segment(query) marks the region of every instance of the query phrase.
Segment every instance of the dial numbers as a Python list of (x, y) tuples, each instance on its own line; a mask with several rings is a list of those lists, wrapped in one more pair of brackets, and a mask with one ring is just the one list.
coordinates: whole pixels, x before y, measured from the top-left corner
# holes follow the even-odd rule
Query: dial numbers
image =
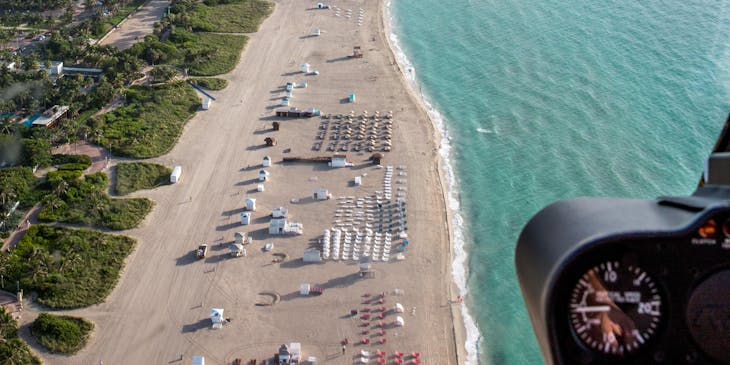
[(601, 353), (613, 355), (622, 355), (635, 352), (654, 336), (662, 317), (662, 301), (657, 287), (649, 274), (637, 267), (629, 265), (625, 266), (618, 261), (606, 261), (588, 270), (576, 283), (571, 294), (569, 306), (569, 317), (574, 334), (588, 347)]

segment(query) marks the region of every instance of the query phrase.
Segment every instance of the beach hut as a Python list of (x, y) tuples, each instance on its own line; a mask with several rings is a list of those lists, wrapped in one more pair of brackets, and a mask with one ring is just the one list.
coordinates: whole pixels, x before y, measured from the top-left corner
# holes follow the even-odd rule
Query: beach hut
[(246, 256), (246, 250), (245, 250), (243, 245), (238, 243), (231, 245), (229, 249), (231, 256), (237, 257)]
[(404, 312), (404, 308), (402, 304), (398, 303), (396, 303), (394, 308), (394, 312), (397, 313), (402, 313)]
[(360, 176), (356, 176), (354, 179), (354, 185), (356, 186), (360, 186), (362, 183), (362, 177)]
[(212, 104), (212, 99), (208, 97), (205, 97), (202, 103), (202, 108), (203, 110), (207, 110), (209, 109), (211, 104)]
[(329, 5), (327, 5), (323, 3), (317, 3), (317, 8), (320, 9), (329, 9)]
[(319, 188), (313, 192), (313, 199), (318, 200), (326, 200), (331, 199), (332, 195), (328, 190), (323, 188)]
[[(272, 129), (273, 131), (277, 131), (280, 130), (280, 122), (276, 121), (272, 123)], [(270, 139), (272, 138), (268, 138), (266, 139)], [(273, 146), (272, 144), (271, 146)]]
[(256, 209), (256, 199), (252, 198), (246, 198), (245, 203), (245, 210), (248, 211), (255, 211)]
[(280, 235), (288, 233), (289, 228), (289, 224), (285, 218), (275, 218), (270, 220), (269, 230), (269, 234), (276, 235)]
[(250, 223), (251, 218), (251, 214), (248, 212), (244, 212), (240, 214), (241, 224), (244, 225), (249, 225)]
[(322, 260), (320, 251), (315, 249), (308, 249), (310, 250), (305, 250), (303, 256), (303, 262), (308, 263), (312, 263), (321, 262)]
[(264, 184), (258, 184), (257, 187), (257, 192), (264, 192), (265, 190)]
[(318, 27), (317, 30), (316, 28), (313, 34), (315, 36), (319, 36), (321, 35), (321, 31)]
[(351, 93), (350, 95), (349, 93), (348, 100), (350, 103), (354, 103), (356, 101), (356, 97), (355, 93)]
[(307, 63), (305, 63), (301, 65), (301, 71), (304, 73), (309, 73), (311, 65)]
[(395, 321), (394, 324), (395, 325), (399, 327), (403, 327), (405, 322), (404, 321), (403, 317), (399, 316), (397, 316)]
[(202, 356), (193, 356), (192, 359), (192, 365), (205, 365), (205, 358)]
[(285, 207), (282, 206), (278, 207), (277, 207), (273, 210), (272, 215), (273, 218), (283, 218), (287, 217), (288, 211), (289, 210)]
[(258, 179), (260, 181), (267, 181), (269, 177), (270, 173), (268, 171), (264, 170), (260, 170), (259, 172)]
[(210, 314), (210, 318), (212, 323), (212, 327), (215, 329), (219, 329), (221, 328), (223, 323), (224, 317), (223, 318), (224, 309), (220, 308), (212, 308)]
[(342, 154), (336, 154), (331, 157), (331, 159), (330, 166), (334, 168), (353, 166), (353, 164), (347, 161), (346, 155)]
[[(264, 139), (266, 146), (272, 147), (270, 146), (275, 146), (277, 143), (276, 139), (269, 137), (268, 137)], [(279, 126), (278, 122), (273, 122), (275, 123), (274, 126), (275, 130), (278, 130)]]
[(300, 295), (309, 295), (311, 289), (311, 285), (307, 283), (303, 283), (301, 284), (300, 285)]
[(182, 169), (180, 165), (174, 167), (170, 176), (170, 183), (176, 183), (180, 180)]
[(265, 167), (270, 167), (271, 165), (271, 157), (269, 156), (264, 156), (263, 159), (262, 166)]

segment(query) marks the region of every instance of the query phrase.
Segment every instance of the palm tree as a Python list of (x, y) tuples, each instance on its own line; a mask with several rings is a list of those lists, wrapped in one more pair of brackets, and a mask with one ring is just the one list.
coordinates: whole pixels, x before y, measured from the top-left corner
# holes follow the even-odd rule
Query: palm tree
[(44, 197), (43, 201), (44, 205), (48, 206), (51, 210), (51, 214), (53, 215), (54, 213), (54, 209), (60, 207), (62, 203), (62, 201), (58, 196), (51, 194), (49, 194)]

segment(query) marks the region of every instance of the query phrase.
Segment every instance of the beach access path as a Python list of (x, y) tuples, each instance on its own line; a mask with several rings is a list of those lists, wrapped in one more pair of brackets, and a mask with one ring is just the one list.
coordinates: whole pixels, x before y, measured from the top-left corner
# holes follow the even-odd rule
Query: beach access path
[[(455, 364), (464, 344), (454, 336), (460, 334), (461, 320), (454, 318), (450, 250), (446, 208), (438, 166), (438, 136), (422, 107), (407, 89), (385, 38), (381, 1), (335, 0), (330, 3), (341, 11), (314, 9), (316, 2), (278, 0), (274, 12), (250, 40), (235, 71), (223, 76), (231, 82), (227, 89), (213, 93), (216, 99), (209, 110), (199, 112), (188, 124), (173, 151), (152, 161), (183, 168), (180, 183), (130, 194), (152, 198), (157, 204), (141, 227), (123, 233), (139, 240), (114, 291), (103, 304), (66, 312), (95, 321), (94, 333), (85, 349), (70, 357), (51, 354), (30, 343), (47, 363), (58, 364), (187, 364), (193, 355), (205, 355), (207, 364), (230, 364), (236, 357), (244, 360), (270, 358), (282, 343), (301, 342), (304, 356), (317, 356), (318, 363), (354, 364), (361, 349), (420, 353), (424, 363)], [(291, 104), (301, 108), (316, 107), (331, 115), (393, 110), (393, 151), (386, 153), (383, 164), (407, 167), (408, 237), (411, 243), (403, 261), (373, 262), (376, 278), (360, 279), (356, 262), (302, 263), (301, 258), (305, 248), (316, 247), (324, 229), (332, 227), (338, 196), (364, 196), (383, 189), (384, 169), (375, 168), (369, 161), (370, 153), (347, 152), (355, 167), (334, 169), (315, 164), (281, 164), (283, 156), (331, 155), (312, 150), (321, 118), (281, 120), (273, 117), (287, 81), (308, 82), (308, 88), (296, 89)], [(387, 344), (358, 345), (363, 328), (360, 318), (349, 316), (350, 310), (366, 307), (364, 294), (386, 293)], [(287, 206), (292, 219), (304, 224), (304, 235), (284, 237), (268, 235), (267, 226), (273, 207)], [(254, 238), (246, 257), (230, 258), (227, 248), (237, 231), (245, 231)], [(265, 192), (256, 192), (258, 170), (265, 154), (274, 160)], [(258, 199), (251, 226), (241, 226), (238, 217), (247, 196)], [(231, 321), (218, 330), (210, 329), (210, 308), (223, 308)], [(326, 289), (322, 296), (299, 296), (300, 283), (313, 283)], [(405, 306), (405, 327), (392, 327), (395, 316), (390, 309), (398, 302)], [(268, 241), (289, 258), (282, 263), (273, 262), (274, 255), (261, 250)], [(325, 201), (311, 200), (313, 189), (328, 188), (335, 198)], [(193, 250), (203, 241), (210, 245), (208, 258), (196, 260)], [(269, 292), (279, 293), (281, 301), (273, 306), (259, 306)], [(306, 76), (298, 70), (305, 61), (321, 72), (318, 76)], [(356, 44), (362, 47), (364, 58), (347, 58)], [(279, 143), (274, 147), (263, 147), (265, 137), (275, 137)], [(340, 343), (346, 336), (351, 343), (343, 356)], [(365, 175), (361, 186), (352, 185), (353, 176)], [(355, 91), (357, 104), (342, 101)], [(271, 122), (281, 121), (281, 130), (273, 132)], [(321, 36), (311, 36), (316, 28), (321, 30)]]

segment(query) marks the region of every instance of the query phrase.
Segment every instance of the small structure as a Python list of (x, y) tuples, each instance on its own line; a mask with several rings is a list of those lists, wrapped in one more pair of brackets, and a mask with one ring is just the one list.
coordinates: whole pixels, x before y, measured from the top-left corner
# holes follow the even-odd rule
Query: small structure
[(315, 249), (308, 249), (310, 250), (305, 250), (303, 256), (303, 262), (308, 263), (314, 263), (321, 262), (322, 260), (320, 251)]
[(255, 211), (256, 209), (256, 199), (252, 198), (246, 198), (245, 203), (245, 208), (243, 208), (247, 211)]
[(212, 324), (212, 328), (217, 329), (218, 329), (222, 328), (224, 317), (223, 318), (224, 309), (216, 308), (212, 308), (211, 311), (210, 316)]
[(240, 214), (241, 224), (244, 225), (249, 225), (251, 220), (251, 213), (247, 212), (244, 212)]
[(263, 159), (262, 166), (265, 167), (270, 167), (271, 165), (271, 157), (267, 155), (268, 156), (264, 156)]
[(196, 250), (196, 256), (198, 259), (202, 259), (206, 257), (208, 250), (208, 245), (204, 243), (200, 245), (199, 245), (197, 249)]
[(374, 153), (371, 157), (373, 164), (377, 165), (381, 165), (382, 161), (384, 157), (384, 154), (380, 153)]
[(174, 167), (170, 176), (170, 183), (176, 183), (180, 180), (182, 169), (180, 165), (178, 165)]
[(205, 365), (205, 358), (202, 356), (193, 356), (192, 359), (192, 365)]
[(361, 277), (371, 277), (374, 275), (374, 271), (372, 271), (371, 266), (371, 257), (369, 256), (360, 256), (359, 261), (359, 273)]
[(395, 325), (399, 327), (403, 327), (405, 322), (404, 321), (403, 317), (399, 316), (397, 316), (395, 321), (394, 324)]
[(330, 162), (329, 166), (335, 168), (346, 167), (353, 166), (354, 164), (348, 161), (346, 155), (342, 154), (337, 154), (332, 156)]
[(402, 304), (398, 303), (396, 303), (394, 309), (393, 309), (395, 313), (402, 313), (404, 312), (404, 308)]
[(207, 97), (206, 96), (203, 100), (202, 104), (202, 108), (203, 110), (207, 110), (209, 109), (211, 104), (212, 104), (212, 99)]
[(322, 3), (317, 3), (317, 8), (320, 9), (329, 9), (329, 5)]
[(309, 295), (311, 285), (307, 283), (304, 283), (300, 284), (300, 295)]
[(284, 344), (281, 345), (278, 352), (275, 356), (278, 362), (275, 364), (280, 365), (295, 365), (300, 363), (301, 351), (301, 343), (290, 343), (288, 347)]
[[(275, 120), (272, 124), (272, 130), (277, 131), (281, 130), (280, 129), (280, 122), (276, 121)], [(272, 138), (268, 138), (267, 136), (267, 140)], [(273, 146), (272, 144), (271, 146)]]
[(287, 117), (298, 118), (305, 117), (307, 118), (315, 116), (319, 116), (322, 112), (318, 109), (310, 108), (306, 110), (302, 110), (296, 107), (292, 107), (288, 109), (280, 109), (276, 110), (275, 115), (278, 117)]
[(237, 257), (246, 256), (246, 251), (243, 245), (244, 244), (235, 243), (230, 246), (230, 252), (231, 256)]
[(49, 67), (41, 66), (42, 69), (46, 71), (49, 75), (62, 75), (64, 70), (63, 66), (63, 62), (59, 61), (51, 61)]
[(285, 86), (285, 90), (288, 91), (292, 91), (294, 89), (295, 85), (293, 82), (287, 82)]
[(258, 180), (261, 181), (267, 181), (269, 177), (270, 173), (268, 171), (264, 170), (260, 170), (259, 173)]
[(313, 192), (313, 199), (318, 200), (328, 200), (332, 198), (332, 195), (327, 189), (323, 188), (319, 188)]
[(313, 34), (315, 36), (319, 36), (321, 35), (321, 31), (318, 27), (317, 30), (316, 28)]
[(265, 191), (265, 187), (264, 184), (258, 184), (257, 187), (257, 192), (263, 192)]
[(236, 232), (234, 235), (234, 239), (236, 244), (243, 244), (246, 242), (247, 238), (247, 234), (244, 232)]
[(269, 230), (269, 234), (275, 235), (296, 234), (302, 235), (303, 231), (303, 225), (298, 222), (290, 222), (285, 218), (272, 218), (270, 221)]
[[(268, 137), (264, 139), (266, 146), (272, 147), (270, 146), (275, 146), (277, 143), (276, 139), (269, 137)], [(274, 125), (275, 130), (278, 130), (278, 123)]]
[(356, 186), (360, 186), (362, 183), (362, 177), (360, 176), (356, 176), (354, 179), (354, 185)]
[(360, 46), (354, 46), (353, 49), (353, 54), (349, 56), (352, 58), (362, 58), (363, 56), (363, 54)]
[(45, 111), (32, 122), (32, 126), (41, 126), (47, 128), (53, 127), (57, 124), (58, 120), (62, 118), (69, 110), (69, 106), (64, 106), (55, 105)]
[(356, 101), (356, 97), (355, 93), (351, 93), (350, 95), (349, 93), (348, 99), (349, 103), (354, 103)]
[(272, 216), (274, 218), (286, 218), (288, 214), (288, 209), (285, 207), (281, 206), (273, 209)]
[(301, 65), (301, 71), (304, 73), (309, 73), (311, 65), (307, 63), (305, 63)]

